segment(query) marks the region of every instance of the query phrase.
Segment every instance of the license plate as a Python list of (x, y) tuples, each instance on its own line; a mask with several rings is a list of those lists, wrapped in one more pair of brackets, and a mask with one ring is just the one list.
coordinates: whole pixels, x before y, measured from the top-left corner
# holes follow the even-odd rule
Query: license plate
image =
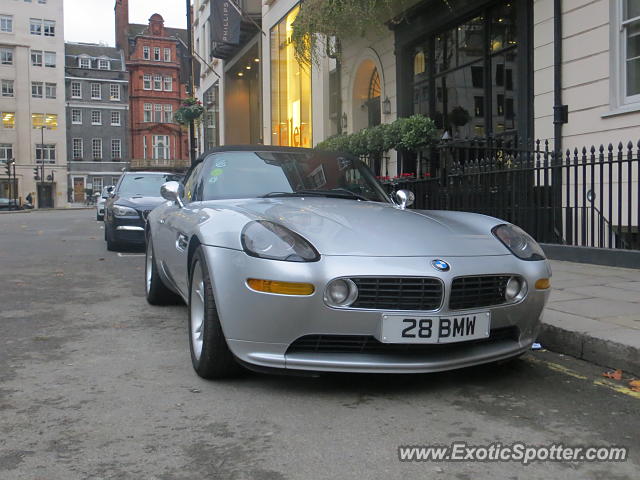
[(476, 312), (452, 316), (419, 316), (392, 314), (383, 314), (382, 319), (381, 333), (379, 340), (384, 343), (452, 343), (487, 338), (490, 334), (490, 312)]

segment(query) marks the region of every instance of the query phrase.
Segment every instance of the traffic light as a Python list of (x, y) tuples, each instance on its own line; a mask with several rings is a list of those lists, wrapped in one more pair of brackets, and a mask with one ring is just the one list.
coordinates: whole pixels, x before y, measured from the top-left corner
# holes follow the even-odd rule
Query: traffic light
[(33, 172), (34, 170), (34, 180), (38, 181), (40, 178), (39, 172), (40, 168), (38, 167), (34, 167)]
[(5, 165), (6, 173), (7, 176), (10, 177), (11, 177), (11, 167), (12, 165), (8, 160)]

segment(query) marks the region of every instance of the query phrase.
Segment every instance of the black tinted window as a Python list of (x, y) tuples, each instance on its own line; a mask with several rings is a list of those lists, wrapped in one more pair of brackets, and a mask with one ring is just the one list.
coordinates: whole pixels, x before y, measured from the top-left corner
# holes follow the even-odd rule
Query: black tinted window
[(160, 197), (160, 189), (163, 184), (169, 181), (180, 181), (181, 177), (179, 175), (167, 174), (131, 174), (123, 177), (118, 189), (119, 196), (147, 196)]

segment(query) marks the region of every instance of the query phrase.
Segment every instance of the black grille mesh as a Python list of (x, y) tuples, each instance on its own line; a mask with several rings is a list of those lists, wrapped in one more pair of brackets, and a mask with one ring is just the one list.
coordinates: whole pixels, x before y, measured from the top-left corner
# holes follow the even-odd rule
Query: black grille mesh
[(504, 276), (492, 275), (490, 276), (474, 276), (460, 277), (453, 280), (451, 290), (449, 305), (451, 310), (455, 310), (486, 307), (505, 303), (505, 289), (510, 276)]
[(435, 278), (405, 277), (362, 277), (350, 279), (358, 286), (358, 296), (356, 300), (350, 307), (355, 308), (393, 310), (409, 310), (428, 311), (438, 309), (442, 303), (443, 289), (442, 282)]
[(492, 329), (488, 338), (457, 343), (439, 344), (392, 344), (379, 342), (374, 336), (352, 335), (307, 335), (299, 338), (290, 345), (286, 353), (367, 353), (372, 354), (379, 353), (416, 355), (425, 354), (441, 351), (450, 351), (467, 348), (469, 345), (494, 343), (507, 340), (518, 341), (519, 335), (519, 329), (516, 326)]

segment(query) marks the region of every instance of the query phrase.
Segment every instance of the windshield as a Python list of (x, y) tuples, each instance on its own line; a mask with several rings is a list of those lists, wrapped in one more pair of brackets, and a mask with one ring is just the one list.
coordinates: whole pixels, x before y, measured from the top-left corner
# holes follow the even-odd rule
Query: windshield
[(366, 165), (354, 158), (336, 154), (309, 150), (309, 153), (269, 152), (228, 152), (210, 155), (204, 162), (198, 185), (187, 182), (185, 194), (188, 199), (208, 200), (238, 198), (250, 198), (268, 196), (283, 196), (299, 194), (310, 194), (384, 202), (389, 202), (389, 199)]
[(180, 181), (181, 177), (179, 175), (167, 174), (133, 174), (124, 176), (118, 190), (118, 196), (143, 196), (160, 197), (160, 189), (163, 184), (169, 181)]

